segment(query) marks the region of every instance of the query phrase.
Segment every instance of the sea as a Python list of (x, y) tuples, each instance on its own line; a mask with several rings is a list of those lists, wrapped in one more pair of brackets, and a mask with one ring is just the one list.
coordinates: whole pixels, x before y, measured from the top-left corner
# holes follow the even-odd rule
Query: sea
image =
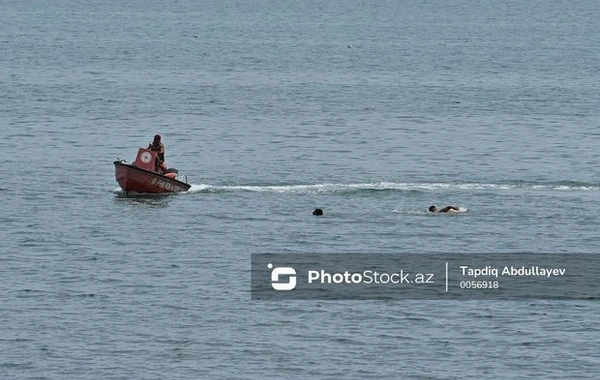
[[(556, 0), (304, 0), (300, 1), (232, 0), (32, 1), (0, 0), (0, 224), (0, 379), (458, 379), (597, 379), (600, 366), (599, 299), (441, 300), (251, 300), (250, 271), (252, 254), (436, 255), (441, 254), (600, 254), (600, 38), (600, 1)], [(156, 133), (162, 135), (168, 164), (188, 176), (190, 192), (165, 196), (127, 196), (115, 181), (113, 160), (133, 160), (138, 148), (146, 146)], [(459, 215), (435, 215), (426, 210), (431, 206), (458, 205), (470, 211)], [(324, 216), (312, 216), (314, 208), (322, 208)]]

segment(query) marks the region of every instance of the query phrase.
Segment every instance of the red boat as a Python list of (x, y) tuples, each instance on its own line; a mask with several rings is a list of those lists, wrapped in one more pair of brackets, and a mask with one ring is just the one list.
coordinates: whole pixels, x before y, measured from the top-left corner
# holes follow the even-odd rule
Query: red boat
[(129, 164), (122, 160), (118, 160), (114, 162), (115, 168), (115, 177), (121, 188), (127, 193), (162, 193), (181, 192), (188, 191), (191, 186), (187, 182), (187, 176), (179, 176), (177, 170), (170, 168), (167, 172), (162, 174), (156, 171), (155, 165), (157, 153), (148, 149), (140, 148), (134, 162)]

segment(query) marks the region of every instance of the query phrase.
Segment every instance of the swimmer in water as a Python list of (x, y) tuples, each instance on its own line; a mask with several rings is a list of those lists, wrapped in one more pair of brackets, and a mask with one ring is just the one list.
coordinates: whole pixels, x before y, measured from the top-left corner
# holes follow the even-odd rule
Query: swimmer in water
[(429, 212), (436, 213), (440, 213), (457, 212), (459, 211), (459, 207), (455, 206), (447, 206), (439, 210), (437, 210), (436, 206), (433, 205), (428, 208)]

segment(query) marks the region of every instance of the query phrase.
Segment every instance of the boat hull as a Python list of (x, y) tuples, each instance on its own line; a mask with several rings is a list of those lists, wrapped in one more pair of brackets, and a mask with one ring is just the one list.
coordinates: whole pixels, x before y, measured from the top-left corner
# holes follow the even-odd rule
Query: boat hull
[(127, 193), (154, 193), (158, 194), (163, 193), (183, 192), (188, 191), (191, 185), (178, 180), (169, 178), (152, 171), (147, 170), (119, 161), (114, 161), (116, 180), (121, 188)]

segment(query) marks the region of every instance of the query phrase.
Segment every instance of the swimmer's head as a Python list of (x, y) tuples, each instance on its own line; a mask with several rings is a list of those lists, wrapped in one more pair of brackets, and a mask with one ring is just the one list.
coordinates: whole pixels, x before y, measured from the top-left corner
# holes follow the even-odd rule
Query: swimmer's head
[(436, 206), (432, 205), (433, 206), (430, 206), (428, 210), (430, 211), (428, 212), (436, 212), (437, 209)]

